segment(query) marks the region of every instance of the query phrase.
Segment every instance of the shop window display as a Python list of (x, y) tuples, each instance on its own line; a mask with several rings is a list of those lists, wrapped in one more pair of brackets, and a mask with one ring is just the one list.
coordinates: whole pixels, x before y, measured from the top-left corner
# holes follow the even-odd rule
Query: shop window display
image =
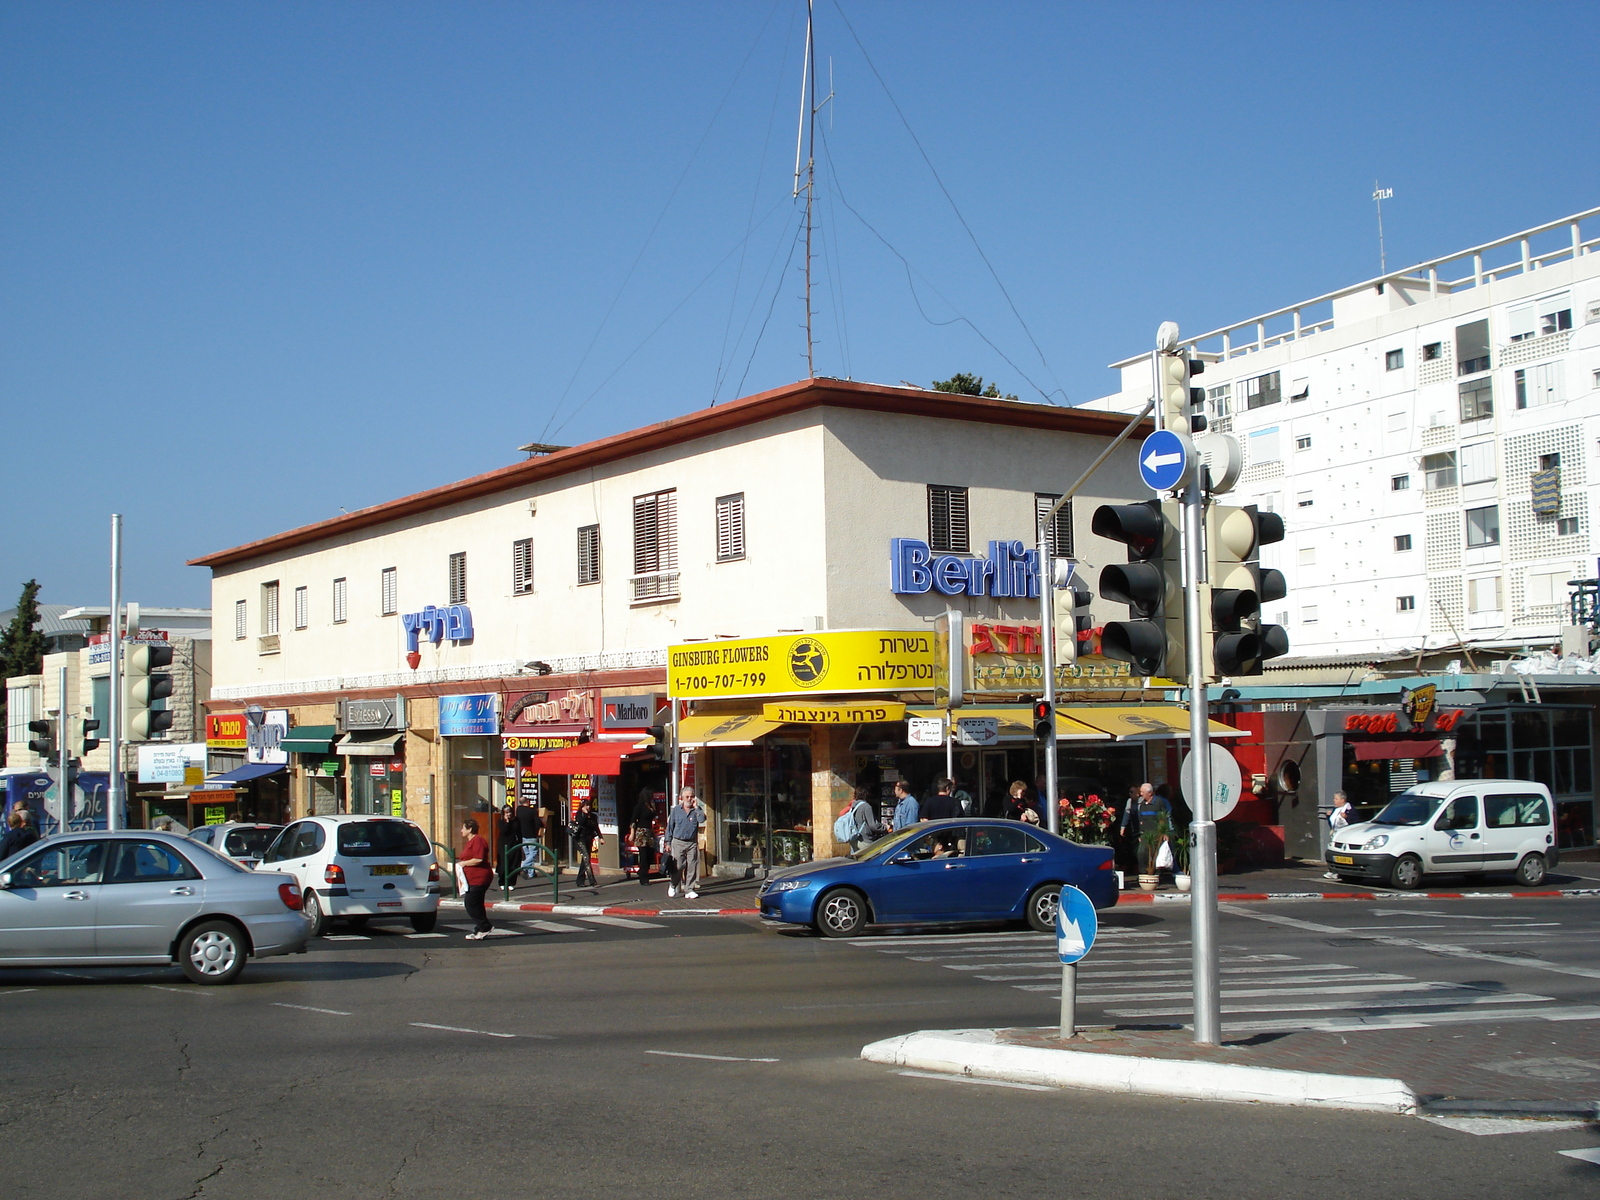
[(728, 748), (719, 753), (716, 801), (718, 855), (722, 861), (764, 867), (809, 861), (812, 856), (811, 821), (811, 757), (808, 745), (768, 741), (750, 748)]

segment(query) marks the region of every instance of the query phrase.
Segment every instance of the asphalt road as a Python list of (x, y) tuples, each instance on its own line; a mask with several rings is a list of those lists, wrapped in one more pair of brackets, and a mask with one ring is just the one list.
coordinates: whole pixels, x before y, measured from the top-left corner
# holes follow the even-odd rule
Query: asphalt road
[[(9, 972), (0, 978), (0, 1174), (7, 1198), (504, 1196), (605, 1197), (643, 1192), (692, 1197), (1171, 1197), (1555, 1197), (1596, 1195), (1600, 1167), (1558, 1152), (1600, 1146), (1600, 1129), (1474, 1136), (1417, 1119), (1035, 1090), (907, 1075), (856, 1059), (865, 1042), (918, 1028), (1048, 1024), (1057, 1000), (1037, 966), (1039, 939), (1006, 930), (908, 934), (850, 943), (783, 934), (743, 920), (680, 918), (630, 922), (532, 918), (508, 936), (467, 944), (456, 929), (420, 939), (395, 928), (317, 942), (307, 956), (253, 963), (233, 987), (194, 988), (177, 971)], [(1524, 1010), (1585, 1007), (1596, 995), (1596, 978), (1547, 968), (1600, 966), (1594, 934), (1600, 901), (1453, 901), (1448, 908), (1409, 901), (1262, 905), (1223, 916), (1223, 941), (1232, 957), (1283, 955), (1237, 966), (1288, 967), (1251, 992), (1322, 989), (1322, 1004), (1294, 994), (1237, 996), (1229, 1021), (1365, 1020), (1412, 1011), (1437, 1022), (1483, 992), (1533, 998), (1492, 1005), (1504, 1027), (1593, 1028), (1583, 1017), (1549, 1022)], [(1084, 983), (1098, 1010), (1181, 1009), (1162, 951), (1182, 952), (1186, 911), (1112, 913)], [(1282, 982), (1349, 973), (1403, 976), (1348, 984)], [(1350, 1029), (1354, 1070), (1383, 1073), (1359, 1048), (1366, 1032)], [(1467, 984), (1474, 989), (1373, 991), (1382, 983)], [(1439, 1000), (1409, 1010), (1373, 998)]]

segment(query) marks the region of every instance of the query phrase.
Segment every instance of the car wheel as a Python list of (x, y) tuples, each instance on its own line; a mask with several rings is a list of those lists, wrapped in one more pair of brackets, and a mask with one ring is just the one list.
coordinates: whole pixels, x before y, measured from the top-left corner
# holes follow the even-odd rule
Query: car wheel
[(1035, 889), (1028, 897), (1026, 914), (1029, 926), (1035, 931), (1043, 933), (1054, 932), (1056, 925), (1056, 915), (1060, 905), (1061, 884), (1044, 884)]
[(194, 983), (207, 985), (231, 983), (243, 968), (247, 955), (244, 939), (237, 927), (225, 921), (209, 921), (195, 926), (181, 939), (178, 950), (178, 960), (186, 976)]
[(1399, 858), (1392, 867), (1390, 882), (1393, 887), (1403, 890), (1415, 890), (1420, 886), (1423, 878), (1423, 869), (1420, 859), (1413, 855), (1408, 854)]
[(1515, 877), (1518, 883), (1528, 887), (1536, 886), (1544, 881), (1546, 873), (1546, 863), (1543, 855), (1538, 853), (1530, 853), (1521, 860), (1515, 872)]
[(409, 918), (413, 930), (418, 933), (426, 933), (434, 931), (437, 921), (437, 913), (413, 913)]
[(308, 888), (303, 892), (302, 913), (311, 924), (310, 937), (321, 937), (326, 930), (327, 920), (320, 901), (314, 891)]
[(853, 889), (839, 888), (825, 894), (819, 902), (817, 913), (817, 927), (824, 935), (832, 937), (848, 937), (858, 934), (867, 922), (867, 911), (864, 897)]

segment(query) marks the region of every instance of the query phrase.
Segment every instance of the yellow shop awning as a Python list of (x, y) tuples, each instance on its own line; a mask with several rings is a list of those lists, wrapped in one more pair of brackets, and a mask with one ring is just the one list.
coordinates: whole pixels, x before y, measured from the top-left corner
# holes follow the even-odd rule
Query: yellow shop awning
[(781, 723), (768, 720), (760, 714), (730, 714), (693, 715), (681, 719), (679, 723), (679, 743), (681, 747), (726, 746), (748, 746), (781, 727)]
[[(1111, 706), (1075, 705), (1058, 710), (1058, 718), (1065, 716), (1092, 729), (1102, 731), (1119, 741), (1188, 738), (1190, 731), (1190, 715), (1188, 710), (1177, 706), (1145, 705)], [(1210, 735), (1214, 738), (1242, 737), (1246, 732), (1212, 720), (1208, 722)]]
[[(994, 717), (999, 723), (999, 736), (1001, 740), (1033, 740), (1033, 720), (1031, 707), (1022, 705), (988, 705), (984, 706), (964, 706), (952, 711), (952, 719)], [(1056, 717), (1057, 740), (1106, 740), (1111, 735), (1099, 729), (1074, 720), (1058, 709)], [(907, 709), (907, 715), (930, 719), (942, 717), (945, 710), (938, 708), (919, 707)]]

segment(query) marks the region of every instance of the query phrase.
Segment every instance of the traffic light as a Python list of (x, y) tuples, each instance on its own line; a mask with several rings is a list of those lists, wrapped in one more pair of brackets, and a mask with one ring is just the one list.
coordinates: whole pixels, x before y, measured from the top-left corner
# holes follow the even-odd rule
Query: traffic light
[(1084, 641), (1092, 628), (1093, 620), (1089, 607), (1094, 597), (1087, 587), (1075, 580), (1059, 593), (1060, 601), (1067, 610), (1058, 624), (1056, 643), (1059, 664), (1074, 665), (1084, 650)]
[(1212, 505), (1207, 514), (1208, 595), (1204, 607), (1209, 620), (1207, 676), (1215, 677), (1259, 675), (1266, 660), (1286, 653), (1289, 644), (1283, 627), (1261, 622), (1261, 605), (1283, 599), (1287, 593), (1286, 581), (1280, 571), (1260, 567), (1260, 546), (1283, 540), (1284, 525), (1280, 515), (1250, 507), (1240, 508)]
[(101, 726), (100, 720), (87, 718), (82, 721), (82, 733), (81, 754), (86, 756), (97, 748), (102, 743), (100, 738), (92, 736)]
[(1129, 606), (1132, 620), (1106, 623), (1102, 628), (1101, 651), (1106, 657), (1130, 663), (1138, 675), (1153, 676), (1182, 672), (1185, 664), (1179, 540), (1176, 531), (1177, 503), (1152, 500), (1140, 504), (1100, 506), (1091, 521), (1092, 533), (1126, 545), (1128, 561), (1125, 565), (1112, 564), (1101, 569), (1098, 592), (1103, 599)]
[(1032, 706), (1033, 720), (1033, 735), (1036, 741), (1043, 743), (1048, 741), (1055, 733), (1054, 714), (1054, 705), (1049, 701), (1041, 699), (1034, 702)]
[(153, 708), (154, 702), (172, 695), (173, 683), (171, 675), (161, 670), (172, 663), (174, 653), (170, 647), (144, 644), (130, 645), (126, 649), (123, 679), (125, 736), (128, 741), (144, 741), (171, 728), (174, 715), (170, 710)]
[(38, 754), (47, 763), (53, 763), (57, 752), (57, 724), (55, 719), (41, 719), (28, 722), (28, 731), (39, 736), (29, 739), (28, 748)]
[(1180, 351), (1160, 351), (1158, 369), (1161, 389), (1160, 404), (1160, 427), (1170, 432), (1186, 436), (1204, 431), (1207, 426), (1204, 410), (1205, 395), (1204, 388), (1191, 387), (1191, 379), (1204, 371), (1204, 362), (1198, 359), (1190, 360)]
[(657, 724), (648, 728), (647, 734), (655, 740), (648, 749), (655, 762), (666, 763), (670, 761), (670, 748), (668, 744), (666, 726)]

